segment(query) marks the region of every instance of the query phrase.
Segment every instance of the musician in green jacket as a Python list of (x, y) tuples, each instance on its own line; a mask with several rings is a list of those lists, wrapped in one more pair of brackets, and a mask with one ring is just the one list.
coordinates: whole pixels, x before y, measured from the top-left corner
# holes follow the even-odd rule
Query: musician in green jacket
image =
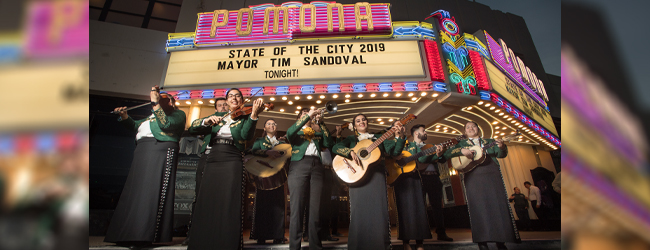
[(457, 157), (473, 158), (473, 154), (467, 147), (478, 146), (480, 150), (495, 141), (494, 146), (484, 149), (486, 156), (484, 161), (472, 170), (463, 174), (469, 213), (471, 218), (472, 238), (479, 246), (479, 250), (488, 249), (487, 242), (496, 242), (498, 249), (507, 249), (504, 242), (522, 242), (516, 227), (513, 213), (508, 201), (508, 197), (502, 175), (497, 158), (505, 158), (508, 152), (507, 147), (501, 139), (496, 140), (482, 138), (480, 128), (476, 122), (471, 121), (465, 124), (465, 133), (468, 139), (462, 140), (456, 145), (450, 148), (445, 152), (444, 157), (450, 161), (455, 161)]
[[(324, 168), (322, 164), (320, 147), (331, 147), (333, 144), (332, 138), (321, 118), (322, 114), (318, 111), (313, 109), (304, 108), (298, 115), (297, 121), (287, 131), (286, 137), (288, 141), (292, 146), (292, 150), (291, 163), (288, 175), (288, 185), (290, 196), (290, 211), (291, 209), (289, 247), (293, 250), (298, 250), (301, 246), (302, 232), (305, 204), (309, 204), (309, 221), (307, 222), (309, 237), (309, 243), (310, 249), (322, 249), (322, 243), (318, 236), (320, 219), (320, 201), (322, 189)], [(316, 132), (312, 127), (312, 119), (320, 119), (319, 126), (322, 132)], [(309, 202), (304, 201), (309, 192)]]
[[(242, 157), (248, 140), (252, 139), (259, 114), (264, 110), (262, 100), (258, 99), (253, 102), (251, 114), (233, 118), (229, 116), (222, 118), (227, 112), (218, 112), (213, 115), (193, 121), (189, 130), (190, 134), (197, 135), (205, 135), (209, 134), (211, 138), (209, 144), (212, 148), (207, 157), (207, 164), (203, 172), (202, 183), (198, 193), (195, 209), (192, 215), (192, 226), (191, 231), (192, 239), (187, 246), (189, 250), (213, 249), (217, 247), (221, 249), (239, 249), (243, 247), (242, 228), (243, 197), (245, 185), (245, 177)], [(235, 88), (230, 88), (226, 94), (227, 103), (230, 111), (234, 111), (243, 105), (244, 101), (241, 91)]]
[[(197, 170), (195, 176), (195, 183), (196, 183), (194, 191), (195, 191), (194, 200), (193, 200), (191, 212), (195, 210), (196, 198), (197, 198), (199, 189), (200, 189), (203, 172), (207, 163), (207, 157), (210, 152), (211, 148), (209, 145), (211, 138), (211, 134), (207, 134), (204, 138), (200, 153), (201, 157), (200, 158), (197, 166)], [(222, 113), (228, 111), (228, 105), (225, 98), (216, 98), (214, 104), (215, 112), (213, 115), (220, 112)], [(190, 240), (189, 232), (191, 227), (191, 219), (188, 225), (188, 231), (186, 239), (182, 243), (181, 245), (188, 245)]]
[[(265, 190), (257, 188), (254, 202), (253, 217), (253, 222), (250, 235), (250, 239), (256, 239), (258, 244), (265, 244), (265, 241), (272, 239), (274, 244), (284, 244), (286, 240), (284, 236), (285, 230), (285, 192), (284, 183), (280, 186), (271, 190)], [(274, 119), (268, 119), (264, 125), (264, 136), (257, 139), (249, 152), (256, 156), (276, 158), (281, 156), (279, 151), (272, 150), (275, 146), (285, 143), (283, 138), (276, 138), (277, 124)]]
[[(361, 180), (350, 185), (349, 189), (350, 199), (350, 219), (348, 249), (354, 250), (363, 249), (371, 249), (373, 250), (390, 248), (390, 231), (387, 194), (386, 181), (386, 169), (383, 159), (369, 167)], [(368, 133), (368, 120), (366, 116), (362, 114), (358, 114), (352, 119), (355, 135), (350, 135), (333, 147), (333, 153), (343, 157), (349, 158), (355, 161), (360, 165), (359, 158), (353, 150), (357, 143), (366, 139), (376, 140), (382, 136)], [(405, 138), (403, 132), (403, 127), (401, 123), (397, 123), (394, 128), (396, 130), (394, 139), (385, 139), (377, 148), (382, 152), (382, 157), (391, 156), (396, 156), (400, 154), (405, 144)]]
[(119, 123), (128, 129), (136, 132), (136, 146), (131, 167), (115, 212), (112, 218), (104, 241), (117, 243), (118, 245), (130, 247), (146, 246), (154, 242), (168, 242), (172, 241), (173, 223), (175, 175), (177, 163), (180, 137), (184, 130), (186, 118), (185, 113), (177, 108), (173, 97), (165, 93), (160, 93), (158, 86), (153, 86), (150, 93), (153, 114), (145, 119), (137, 120), (132, 119), (125, 111), (126, 107), (119, 107), (114, 110), (120, 115)]

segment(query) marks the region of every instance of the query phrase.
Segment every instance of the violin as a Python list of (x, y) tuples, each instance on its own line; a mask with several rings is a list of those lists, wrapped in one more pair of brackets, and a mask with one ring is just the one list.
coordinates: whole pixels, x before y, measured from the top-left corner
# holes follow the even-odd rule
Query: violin
[[(230, 115), (230, 119), (235, 120), (243, 116), (250, 115), (252, 112), (253, 106), (242, 106), (225, 115), (224, 118)], [(264, 103), (263, 106), (269, 110), (273, 110), (274, 108), (274, 104), (270, 103)]]

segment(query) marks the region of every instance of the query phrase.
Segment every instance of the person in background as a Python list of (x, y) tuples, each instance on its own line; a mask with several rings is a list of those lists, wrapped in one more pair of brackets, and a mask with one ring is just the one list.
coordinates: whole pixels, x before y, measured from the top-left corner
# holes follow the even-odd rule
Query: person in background
[(528, 197), (530, 201), (532, 207), (539, 220), (542, 221), (543, 219), (543, 215), (540, 208), (541, 208), (541, 196), (540, 189), (536, 186), (532, 185), (529, 181), (525, 181), (527, 182), (524, 182), (524, 186), (528, 189)]
[(553, 182), (552, 181), (552, 186), (554, 190), (555, 191), (560, 194), (561, 194), (561, 173), (563, 172), (559, 172), (556, 176)]
[[(254, 203), (254, 207), (253, 222), (250, 235), (250, 239), (256, 239), (258, 244), (265, 244), (267, 240), (273, 240), (273, 244), (283, 244), (287, 241), (284, 236), (285, 232), (285, 191), (284, 184), (272, 190), (264, 190), (256, 187), (256, 191)], [(281, 156), (280, 152), (271, 149), (275, 146), (286, 143), (276, 138), (277, 124), (274, 119), (267, 119), (264, 125), (264, 137), (258, 138), (253, 145), (250, 151), (254, 156), (267, 157), (274, 159)]]
[(515, 193), (510, 196), (509, 200), (511, 203), (514, 202), (515, 211), (525, 231), (526, 230), (531, 230), (530, 225), (530, 220), (528, 212), (529, 205), (528, 198), (523, 194), (521, 192), (519, 188), (515, 186), (514, 191)]
[[(211, 134), (207, 134), (203, 140), (204, 142), (201, 149), (201, 155), (198, 163), (195, 180), (196, 183), (195, 188), (195, 194), (193, 199), (190, 217), (195, 208), (196, 203), (196, 199), (198, 196), (198, 192), (200, 188), (204, 169), (207, 161), (207, 157), (210, 152), (211, 148), (209, 145), (211, 138)], [(218, 112), (227, 112), (228, 106), (225, 98), (223, 97), (215, 99), (214, 109), (215, 107), (215, 114)], [(181, 245), (188, 245), (190, 240), (189, 232), (191, 227), (191, 219), (188, 225), (188, 230), (186, 239), (182, 243)]]
[(136, 147), (132, 164), (123, 190), (105, 237), (104, 242), (113, 242), (119, 245), (134, 248), (143, 247), (155, 242), (172, 242), (175, 178), (178, 159), (179, 141), (185, 127), (186, 115), (176, 107), (174, 98), (166, 93), (159, 93), (159, 86), (153, 86), (150, 92), (153, 115), (141, 120), (134, 120), (124, 111), (127, 107), (119, 107), (114, 110), (121, 116), (118, 120), (120, 124), (129, 129), (136, 132)]

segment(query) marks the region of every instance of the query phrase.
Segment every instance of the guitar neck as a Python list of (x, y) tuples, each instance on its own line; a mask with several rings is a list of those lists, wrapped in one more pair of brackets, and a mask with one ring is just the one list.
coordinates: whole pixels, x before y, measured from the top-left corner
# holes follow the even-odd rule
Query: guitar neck
[(386, 132), (379, 138), (368, 147), (366, 151), (371, 152), (376, 148), (384, 141), (388, 138), (392, 136), (394, 133), (394, 129), (391, 129)]
[[(415, 154), (404, 159), (405, 162), (409, 162), (421, 157), (427, 155), (434, 153), (437, 145), (434, 145), (434, 147), (431, 147), (427, 149), (421, 151)], [(440, 145), (442, 144), (437, 144)]]

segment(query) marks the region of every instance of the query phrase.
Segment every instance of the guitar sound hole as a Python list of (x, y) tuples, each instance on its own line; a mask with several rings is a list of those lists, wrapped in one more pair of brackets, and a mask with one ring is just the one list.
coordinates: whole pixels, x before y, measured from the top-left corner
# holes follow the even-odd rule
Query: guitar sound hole
[(361, 150), (359, 153), (359, 157), (364, 158), (368, 156), (368, 151), (364, 149), (365, 150)]
[(280, 154), (280, 155), (284, 155), (285, 153), (285, 151), (281, 151)]

